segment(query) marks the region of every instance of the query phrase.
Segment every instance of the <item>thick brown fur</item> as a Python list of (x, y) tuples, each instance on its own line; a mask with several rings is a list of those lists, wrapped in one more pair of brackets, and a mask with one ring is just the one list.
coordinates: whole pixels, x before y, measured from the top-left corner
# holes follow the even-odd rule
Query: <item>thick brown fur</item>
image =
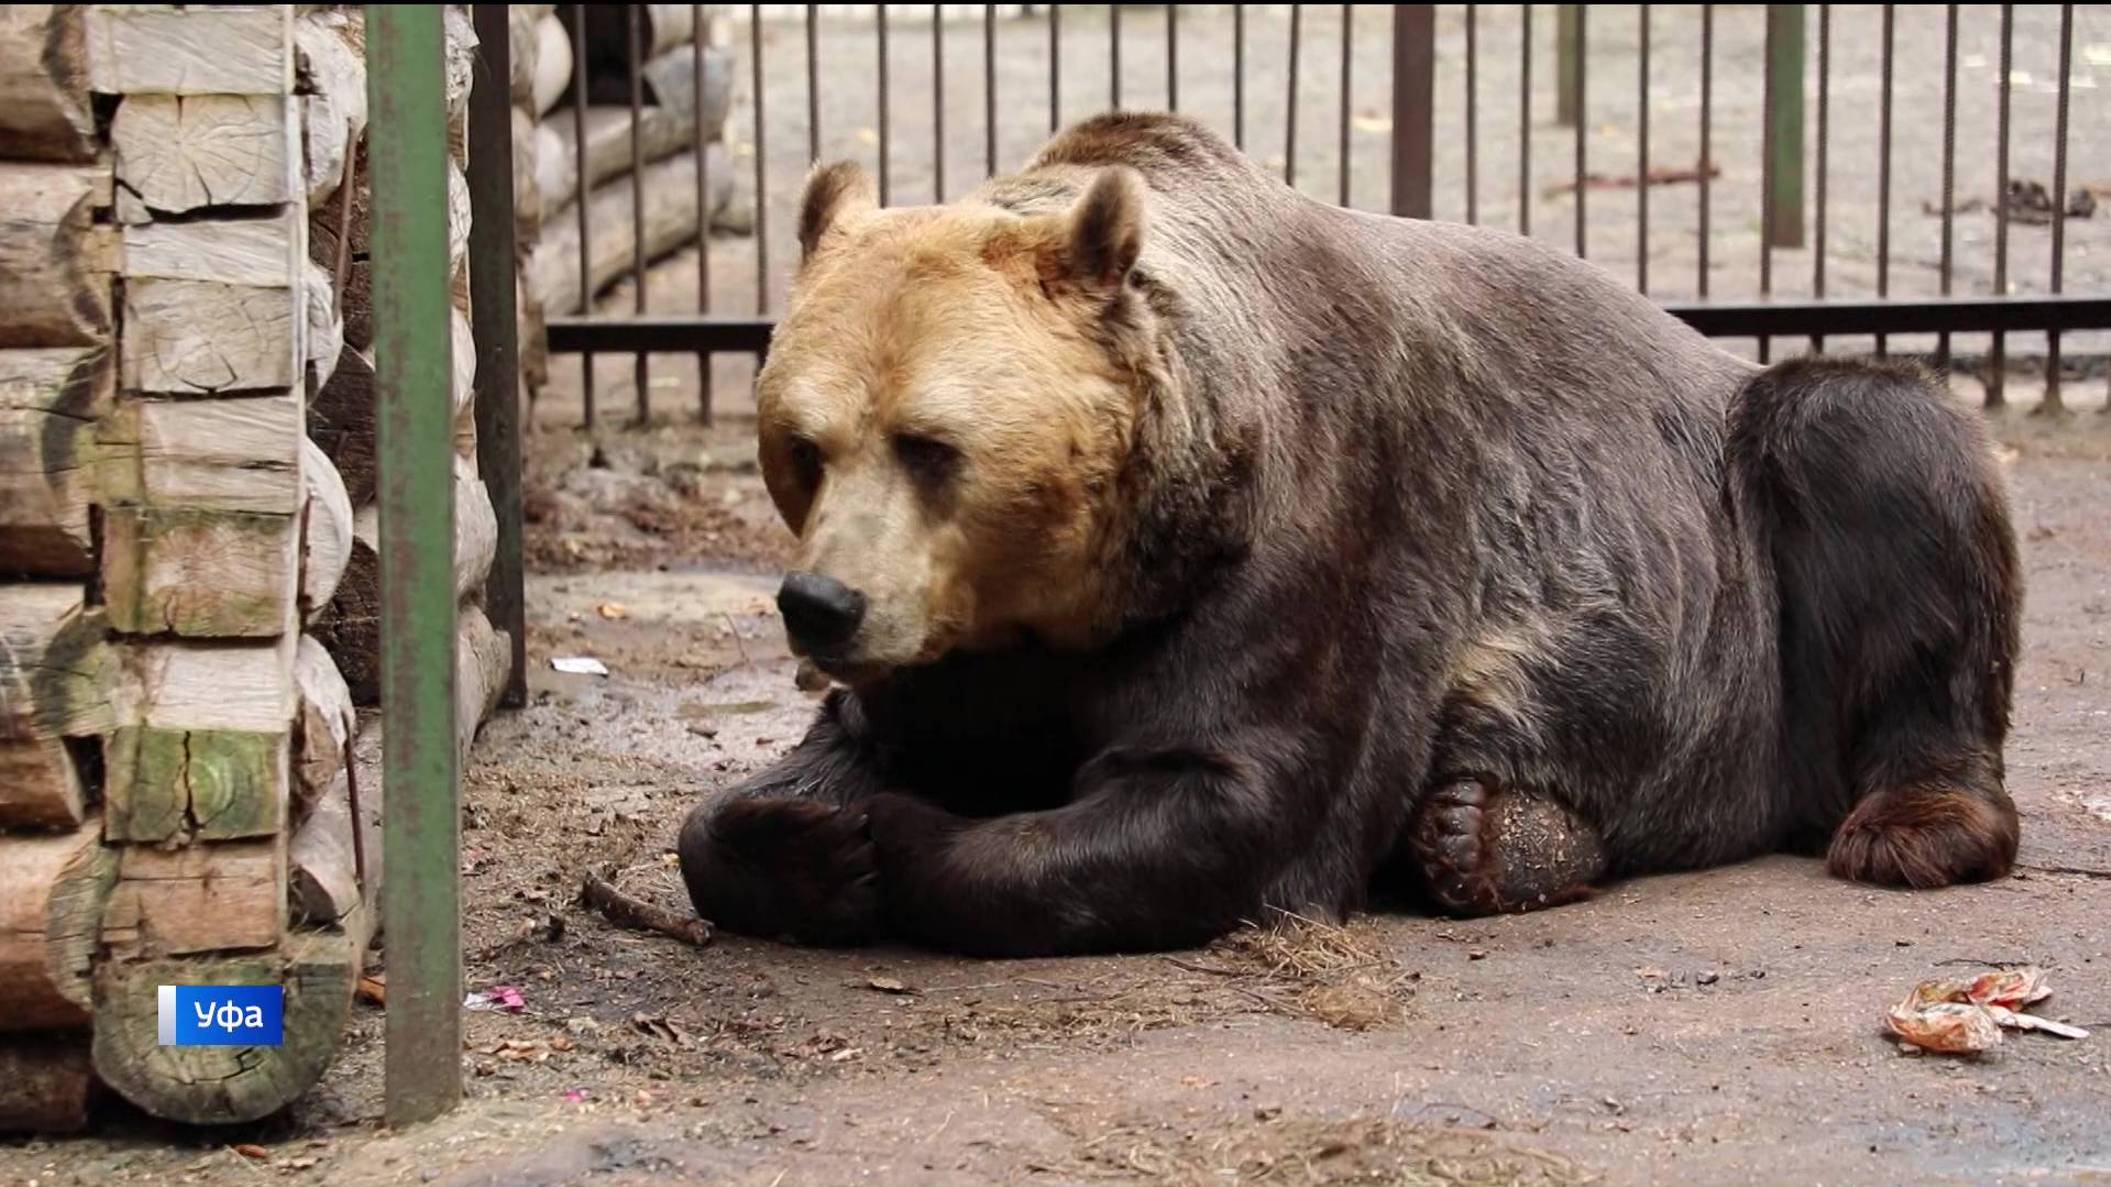
[(802, 743), (770, 769), (698, 806), (679, 839), (682, 866), (698, 911), (730, 928), (831, 944), (889, 937), (991, 955), (1165, 947), (1201, 941), (1274, 908), (1336, 918), (1399, 882), (1460, 913), (1527, 908), (1575, 896), (1599, 879), (1714, 864), (1783, 849), (1824, 850), (1841, 876), (1914, 887), (2001, 875), (2014, 856), (2017, 818), (2000, 782), (2021, 587), (2003, 493), (1980, 427), (1912, 369), (1836, 359), (1751, 368), (1589, 265), (1500, 232), (1346, 212), (1297, 196), (1191, 120), (1115, 114), (1064, 131), (1025, 169), (950, 207), (879, 211), (852, 167), (822, 170), (801, 206), (806, 259), (758, 387), (764, 477), (799, 543), (800, 589), (828, 589), (842, 630), (793, 642), (842, 681)]

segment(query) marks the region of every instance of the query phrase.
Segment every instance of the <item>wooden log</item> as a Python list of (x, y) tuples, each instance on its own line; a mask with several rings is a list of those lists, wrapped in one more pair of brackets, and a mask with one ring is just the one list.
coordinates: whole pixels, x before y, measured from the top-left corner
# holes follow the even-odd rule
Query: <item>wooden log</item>
[(102, 844), (100, 823), (92, 816), (66, 833), (0, 835), (0, 1032), (86, 1025), (92, 1015), (90, 972), (105, 902), (114, 880), (116, 862)]
[(374, 366), (370, 356), (348, 343), (340, 352), (338, 361), (328, 381), (310, 398), (307, 411), (308, 436), (335, 467), (351, 504), (355, 507), (371, 504), (376, 494), (375, 427), (376, 406)]
[(105, 834), (109, 840), (148, 843), (235, 839), (273, 835), (283, 826), (289, 777), (288, 733), (247, 730), (183, 729), (125, 725), (106, 737), (104, 751), (106, 813)]
[[(694, 92), (696, 81), (694, 56), (686, 47), (649, 64), (647, 74), (665, 97), (657, 104), (642, 110), (638, 123), (640, 154), (648, 164), (695, 147), (697, 120)], [(537, 141), (536, 172), (540, 201), (546, 215), (574, 201), (578, 184), (578, 143), (571, 111), (559, 111), (539, 126), (549, 133)], [(632, 171), (631, 116), (627, 93), (617, 102), (589, 107), (587, 114), (586, 184), (591, 188)], [(732, 62), (726, 51), (711, 49), (705, 53), (705, 141), (716, 141), (730, 101)]]
[(382, 870), (382, 806), (384, 802), (381, 762), (381, 724), (378, 714), (372, 714), (355, 729), (347, 763), (316, 802), (291, 843), (289, 854), (291, 908), (294, 918), (305, 926), (341, 925), (363, 906), (367, 918), (377, 921)]
[(370, 243), (371, 199), (364, 139), (357, 148), (354, 169), (357, 178), (349, 200), (351, 204), (349, 228), (343, 228), (345, 194), (335, 192), (328, 201), (311, 207), (309, 225), (309, 257), (336, 278), (341, 240), (346, 242), (344, 283), (335, 295), (344, 341), (362, 350), (369, 350), (372, 344)]
[(121, 399), (98, 426), (98, 488), (108, 504), (296, 514), (304, 497), (299, 467), (303, 409), (299, 395), (279, 394), (231, 399), (195, 400)]
[[(317, 1082), (340, 1044), (371, 928), (363, 908), (334, 930), (290, 933), (274, 951), (181, 959), (109, 960), (97, 968), (93, 1057), (97, 1077), (136, 1106), (157, 1117), (189, 1124), (223, 1124), (253, 1121), (282, 1110)], [(157, 991), (159, 984), (278, 984), (284, 987), (283, 1042), (277, 1047), (163, 1046), (158, 1040)]]
[(341, 581), (352, 549), (353, 509), (337, 469), (312, 440), (302, 440), (302, 477), (306, 492), (302, 537), (300, 611), (304, 617), (312, 617), (329, 603)]
[(524, 258), (540, 234), (542, 215), (541, 193), (537, 183), (536, 128), (533, 118), (523, 109), (516, 108), (511, 111), (514, 182), (514, 208), (516, 224), (515, 248), (517, 256)]
[[(377, 514), (371, 505), (354, 513), (353, 543), (342, 581), (325, 614), (314, 620), (313, 632), (332, 656), (359, 706), (378, 703), (380, 604)], [(455, 490), (455, 557), (454, 586), (458, 599), (481, 590), (496, 555), (496, 518), (487, 490), (469, 469), (465, 460), (458, 457)]]
[(201, 95), (284, 95), (292, 93), (295, 78), (290, 6), (220, 6), (89, 5), (86, 32), (89, 88), (108, 94)]
[(466, 317), (470, 311), (470, 286), (467, 251), (472, 219), (470, 197), (467, 180), (462, 168), (451, 163), (448, 173), (448, 218), (450, 275), (452, 304), (457, 313)]
[(193, 222), (152, 222), (123, 228), (124, 253), (122, 271), (126, 278), (210, 282), (274, 289), (290, 288), (298, 262), (291, 251), (298, 228), (290, 212), (275, 211), (263, 217), (218, 219)]
[(348, 686), (320, 642), (310, 636), (303, 636), (296, 652), (294, 679), (299, 698), (299, 715), (295, 724), (295, 764), (294, 793), (296, 818), (309, 809), (345, 772), (357, 721)]
[(364, 134), (368, 113), (364, 61), (345, 35), (353, 20), (349, 13), (334, 10), (309, 11), (295, 22), (293, 34), (303, 93), (301, 100), (306, 137), (303, 178), (310, 205), (319, 204), (329, 197), (342, 181), (346, 157)]
[(481, 609), (471, 603), (460, 606), (457, 639), (456, 676), (457, 738), (458, 750), (465, 763), (479, 726), (494, 710), (506, 683), (510, 667), (510, 636), (495, 629)]
[(118, 632), (147, 635), (168, 633), (191, 638), (272, 637), (294, 628), (299, 578), (300, 517), (292, 514), (169, 507), (112, 506), (105, 512), (100, 574), (110, 622)]
[(85, 37), (79, 5), (8, 4), (0, 7), (0, 157), (52, 161), (93, 161), (97, 151), (95, 123), (86, 90)]
[[(588, 6), (584, 46), (572, 46), (574, 52), (586, 55), (591, 102), (616, 101), (593, 94), (592, 87), (603, 86), (622, 88), (622, 100), (627, 101), (627, 64), (629, 60), (629, 13), (624, 7)], [(650, 4), (640, 6), (644, 27), (641, 32), (645, 57), (648, 61), (692, 42), (696, 34), (693, 6), (674, 4)]]
[(107, 731), (114, 722), (110, 693), (115, 676), (114, 659), (105, 645), (106, 626), (100, 610), (84, 608), (80, 584), (0, 586), (0, 828), (70, 828), (82, 822), (85, 796), (80, 776), (64, 739), (86, 737)]
[(304, 277), (303, 298), (306, 317), (305, 353), (306, 359), (305, 390), (311, 397), (328, 383), (344, 348), (344, 327), (336, 309), (332, 277), (321, 265), (309, 260), (303, 262)]
[(325, 612), (310, 625), (313, 635), (323, 644), (346, 682), (355, 705), (368, 706), (379, 704), (380, 626), (378, 535), (378, 509), (371, 503), (355, 511), (352, 546), (342, 582)]
[(0, 350), (0, 573), (46, 576), (84, 576), (94, 570), (89, 509), (94, 476), (95, 422), (112, 406), (115, 372), (111, 351), (102, 347)]
[(84, 1032), (16, 1036), (0, 1046), (0, 1133), (23, 1131), (41, 1134), (71, 1133), (86, 1128), (92, 1081), (89, 1036)]
[(193, 845), (171, 849), (131, 844), (120, 849), (117, 877), (102, 917), (101, 941), (119, 961), (144, 956), (173, 956), (193, 953), (267, 949), (277, 946), (284, 931), (286, 907), (283, 838)]
[(306, 314), (291, 287), (260, 287), (209, 281), (144, 279), (127, 283), (124, 306), (127, 322), (120, 355), (120, 385), (127, 392), (192, 396), (284, 390), (302, 382), (303, 362), (296, 325)]
[[(697, 154), (684, 153), (648, 167), (643, 174), (646, 225), (642, 231), (647, 259), (655, 259), (695, 240), (699, 226), (696, 189)], [(551, 216), (529, 265), (531, 295), (549, 315), (578, 312), (578, 224), (575, 216), (566, 212)], [(592, 288), (598, 290), (631, 267), (633, 239), (641, 235), (632, 218), (631, 178), (625, 177), (593, 191), (590, 200), (592, 258), (589, 274)], [(732, 191), (731, 167), (721, 144), (708, 146), (711, 212), (701, 221), (705, 225), (723, 209)]]
[(466, 168), (468, 162), (467, 121), (468, 98), (475, 74), (478, 39), (465, 6), (449, 5), (443, 9), (444, 38), (445, 94), (448, 121), (447, 134), (450, 160), (458, 167)]
[(290, 201), (295, 193), (298, 138), (285, 98), (273, 96), (214, 94), (201, 95), (141, 94), (128, 97), (119, 107), (110, 128), (119, 182), (151, 212), (178, 214), (209, 206), (272, 205)]
[(106, 345), (111, 332), (111, 275), (117, 263), (114, 230), (95, 221), (96, 211), (110, 205), (110, 170), (99, 165), (29, 164), (0, 162), (0, 347)]
[[(545, 15), (533, 23), (535, 47), (529, 105), (534, 116), (540, 117), (554, 108), (573, 80), (574, 62), (571, 40), (562, 20), (553, 15)], [(520, 6), (514, 6), (515, 14), (520, 13)]]
[(183, 642), (115, 641), (111, 645), (116, 673), (114, 692), (110, 694), (118, 714), (105, 710), (105, 721), (171, 730), (244, 732), (283, 734), (294, 718), (296, 699), (292, 674), (297, 635), (290, 633), (268, 642), (230, 642), (208, 647)]

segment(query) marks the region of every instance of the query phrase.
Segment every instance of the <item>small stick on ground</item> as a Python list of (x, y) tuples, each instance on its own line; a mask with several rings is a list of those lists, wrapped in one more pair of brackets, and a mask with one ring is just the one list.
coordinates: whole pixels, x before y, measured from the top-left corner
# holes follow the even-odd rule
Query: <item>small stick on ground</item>
[(661, 933), (698, 947), (709, 945), (712, 938), (711, 924), (700, 918), (683, 916), (625, 893), (596, 873), (590, 871), (585, 874), (581, 895), (582, 901), (619, 927)]

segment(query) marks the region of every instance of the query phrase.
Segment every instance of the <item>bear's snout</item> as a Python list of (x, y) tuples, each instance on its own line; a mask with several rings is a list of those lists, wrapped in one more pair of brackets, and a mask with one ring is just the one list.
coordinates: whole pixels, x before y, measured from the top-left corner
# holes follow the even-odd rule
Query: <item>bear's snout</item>
[(777, 603), (790, 637), (798, 651), (810, 655), (826, 655), (840, 650), (856, 633), (864, 620), (867, 602), (863, 594), (828, 576), (806, 571), (793, 571), (785, 577), (777, 597)]

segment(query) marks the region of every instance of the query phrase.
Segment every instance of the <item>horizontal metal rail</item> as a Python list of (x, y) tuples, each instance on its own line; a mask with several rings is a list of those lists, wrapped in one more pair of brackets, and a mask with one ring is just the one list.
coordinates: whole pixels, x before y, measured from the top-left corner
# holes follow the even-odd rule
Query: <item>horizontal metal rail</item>
[[(2039, 295), (2010, 297), (1974, 296), (1922, 298), (1672, 302), (1663, 307), (1704, 335), (1722, 338), (1895, 334), (2096, 330), (2111, 329), (2111, 295)], [(559, 317), (548, 320), (548, 346), (552, 353), (699, 352), (766, 353), (775, 320), (769, 317), (728, 315), (655, 315), (644, 317)]]

